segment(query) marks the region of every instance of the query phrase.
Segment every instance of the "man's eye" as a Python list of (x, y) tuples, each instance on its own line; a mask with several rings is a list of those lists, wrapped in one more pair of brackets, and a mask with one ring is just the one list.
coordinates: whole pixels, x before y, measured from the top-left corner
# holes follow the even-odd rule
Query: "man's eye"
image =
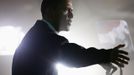
[(68, 10), (67, 10), (63, 12), (63, 14), (67, 14), (68, 12)]

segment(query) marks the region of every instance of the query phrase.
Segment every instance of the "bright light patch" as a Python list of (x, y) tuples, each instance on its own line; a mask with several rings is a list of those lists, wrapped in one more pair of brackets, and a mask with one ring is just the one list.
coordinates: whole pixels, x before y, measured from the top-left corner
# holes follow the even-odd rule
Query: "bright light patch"
[(66, 66), (65, 66), (62, 64), (58, 63), (57, 65), (56, 63), (56, 68), (58, 71), (58, 75), (105, 75), (105, 71), (106, 72), (101, 66), (97, 65), (95, 65), (83, 68), (70, 68)]
[(24, 33), (20, 30), (22, 29), (18, 27), (6, 26), (2, 26), (4, 27), (0, 27), (0, 55), (13, 55), (15, 51), (15, 50), (21, 41), (24, 35)]
[(100, 23), (98, 23), (97, 27), (98, 25), (98, 36), (100, 44), (106, 46), (103, 48), (108, 47), (110, 48), (115, 46), (119, 44), (125, 44), (126, 45), (124, 50), (128, 50), (126, 51), (130, 52), (134, 51), (133, 45), (130, 33), (129, 32), (128, 25), (126, 21), (124, 20), (107, 20), (109, 21), (104, 21)]

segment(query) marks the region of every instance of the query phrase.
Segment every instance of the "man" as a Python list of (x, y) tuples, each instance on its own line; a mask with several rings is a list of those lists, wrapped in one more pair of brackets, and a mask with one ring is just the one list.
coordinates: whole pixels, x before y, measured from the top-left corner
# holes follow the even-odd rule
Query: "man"
[(114, 63), (121, 67), (124, 67), (124, 64), (128, 64), (128, 62), (129, 58), (126, 56), (128, 53), (118, 49), (122, 47), (125, 45), (120, 45), (112, 49), (107, 50), (103, 49), (99, 50), (95, 48), (90, 48), (86, 49), (78, 45), (73, 43), (69, 43), (67, 39), (63, 37), (58, 35), (58, 32), (63, 31), (68, 31), (71, 24), (71, 19), (73, 18), (72, 9), (72, 5), (70, 0), (43, 0), (41, 7), (42, 16), (43, 18), (42, 20), (38, 20), (35, 24), (28, 32), (25, 36), (20, 45), (17, 49), (14, 55), (12, 69), (12, 75), (57, 75), (56, 70), (54, 66), (55, 63), (59, 61), (60, 62), (64, 63), (66, 65), (76, 67), (83, 67), (95, 64), (108, 63)]

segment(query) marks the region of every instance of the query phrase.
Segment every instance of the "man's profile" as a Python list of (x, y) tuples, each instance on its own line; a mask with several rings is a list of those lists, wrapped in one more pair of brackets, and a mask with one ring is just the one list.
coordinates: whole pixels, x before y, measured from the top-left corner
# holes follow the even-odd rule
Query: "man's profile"
[(71, 0), (43, 0), (41, 6), (42, 20), (37, 20), (37, 21), (33, 27), (28, 31), (21, 43), (17, 49), (14, 55), (12, 67), (12, 75), (57, 75), (56, 68), (55, 70), (54, 63), (58, 61), (59, 61), (69, 66), (76, 67), (82, 67), (89, 66), (94, 64), (109, 63), (113, 63), (121, 67), (124, 67), (124, 64), (128, 64), (128, 62), (129, 58), (126, 56), (128, 53), (119, 49), (123, 47), (124, 47), (124, 45), (120, 45), (112, 49), (107, 49), (109, 50), (103, 49), (99, 49), (101, 50), (91, 47), (93, 48), (87, 48), (87, 49), (74, 43), (69, 43), (69, 42), (65, 37), (58, 35), (58, 32), (63, 31), (68, 31), (71, 24), (71, 20), (73, 17), (72, 9), (72, 5)]

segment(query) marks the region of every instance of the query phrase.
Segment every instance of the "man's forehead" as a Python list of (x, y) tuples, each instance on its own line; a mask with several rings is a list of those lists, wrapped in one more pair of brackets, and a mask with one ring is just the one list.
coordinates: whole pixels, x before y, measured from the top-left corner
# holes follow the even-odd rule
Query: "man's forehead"
[(67, 4), (67, 8), (69, 8), (73, 9), (72, 5), (72, 1), (70, 0), (66, 0), (68, 1)]
[(65, 10), (72, 9), (73, 9), (72, 6), (72, 0), (63, 0), (63, 4), (59, 7), (63, 9)]

